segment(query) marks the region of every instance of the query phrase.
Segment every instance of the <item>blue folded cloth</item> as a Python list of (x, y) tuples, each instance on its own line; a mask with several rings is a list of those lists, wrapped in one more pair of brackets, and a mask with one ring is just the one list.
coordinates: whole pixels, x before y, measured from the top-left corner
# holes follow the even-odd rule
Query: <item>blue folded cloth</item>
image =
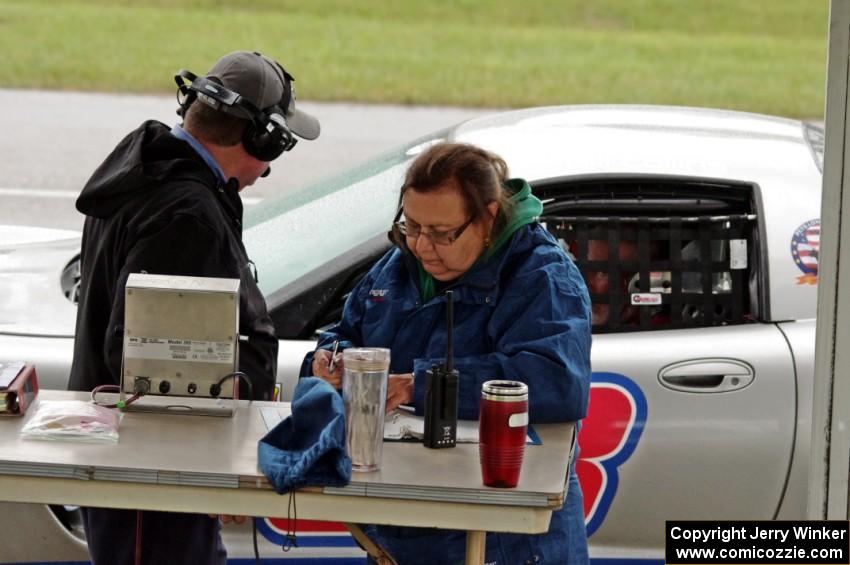
[(258, 458), (260, 468), (279, 494), (305, 486), (344, 486), (350, 482), (352, 469), (345, 445), (345, 419), (343, 402), (338, 392), (326, 382), (316, 377), (308, 377), (298, 380), (291, 407), (291, 415), (268, 432), (258, 443)]

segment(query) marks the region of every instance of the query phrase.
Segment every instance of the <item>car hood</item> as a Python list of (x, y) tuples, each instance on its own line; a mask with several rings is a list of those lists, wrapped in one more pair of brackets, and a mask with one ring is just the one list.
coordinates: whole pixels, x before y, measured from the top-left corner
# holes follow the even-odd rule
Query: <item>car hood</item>
[(72, 263), (78, 255), (80, 247), (80, 236), (78, 232), (53, 229), (0, 225), (0, 334), (31, 335), (58, 337), (73, 337), (75, 328), (76, 306), (66, 296), (65, 292), (72, 293), (79, 275)]

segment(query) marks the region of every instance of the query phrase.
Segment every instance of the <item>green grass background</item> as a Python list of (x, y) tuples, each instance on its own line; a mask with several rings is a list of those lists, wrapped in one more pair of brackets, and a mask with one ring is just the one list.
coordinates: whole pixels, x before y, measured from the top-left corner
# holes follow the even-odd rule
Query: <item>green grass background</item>
[(0, 87), (61, 89), (119, 92), (170, 93), (173, 89), (172, 74), (182, 67), (202, 74), (220, 55), (235, 49), (259, 50), (280, 60), (295, 77), (299, 99), (488, 107), (513, 107), (573, 103), (646, 103), (718, 107), (813, 119), (823, 115), (829, 0), (369, 0), (241, 0), (229, 2), (210, 0), (0, 0)]

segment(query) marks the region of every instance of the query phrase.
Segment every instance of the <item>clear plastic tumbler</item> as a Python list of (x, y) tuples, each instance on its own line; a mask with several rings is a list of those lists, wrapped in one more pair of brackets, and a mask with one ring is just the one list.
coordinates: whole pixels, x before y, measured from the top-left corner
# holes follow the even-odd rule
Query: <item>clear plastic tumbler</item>
[(381, 464), (387, 387), (390, 359), (390, 350), (385, 348), (348, 348), (343, 353), (344, 366), (343, 375), (343, 399), (345, 408), (346, 428), (346, 446), (354, 471), (372, 471), (379, 470)]

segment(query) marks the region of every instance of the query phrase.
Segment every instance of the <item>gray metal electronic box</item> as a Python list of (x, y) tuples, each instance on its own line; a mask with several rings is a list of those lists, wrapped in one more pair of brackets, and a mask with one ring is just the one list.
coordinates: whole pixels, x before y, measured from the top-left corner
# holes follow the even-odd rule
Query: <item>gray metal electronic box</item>
[(131, 274), (126, 282), (121, 396), (132, 395), (140, 390), (145, 393), (143, 398), (130, 405), (127, 409), (162, 411), (182, 411), (219, 415), (231, 414), (236, 402), (225, 405), (224, 399), (233, 399), (235, 378), (226, 378), (238, 368), (239, 279), (232, 279), (144, 274)]

